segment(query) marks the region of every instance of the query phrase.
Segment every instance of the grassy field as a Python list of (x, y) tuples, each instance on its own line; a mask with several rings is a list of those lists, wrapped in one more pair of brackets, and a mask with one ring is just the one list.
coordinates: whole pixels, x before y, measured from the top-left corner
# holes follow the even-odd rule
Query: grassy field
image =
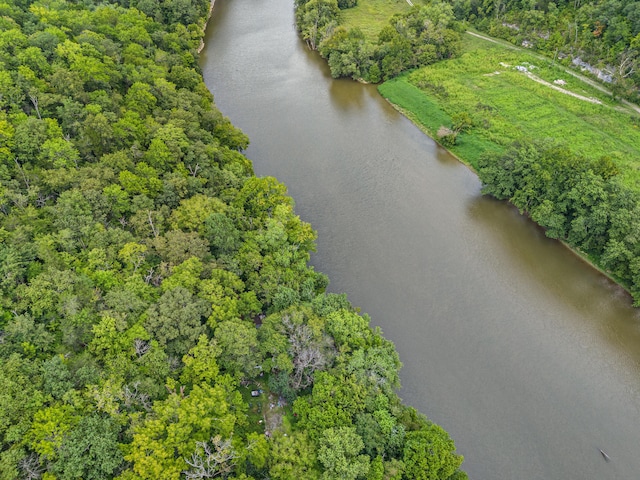
[[(463, 55), (459, 58), (429, 66), (388, 82), (380, 86), (381, 93), (433, 136), (440, 125), (451, 126), (453, 116), (463, 114), (470, 116), (473, 124), (471, 130), (458, 136), (458, 144), (451, 148), (452, 152), (474, 167), (483, 151), (503, 149), (514, 141), (523, 138), (536, 139), (553, 138), (563, 142), (576, 153), (594, 159), (607, 155), (615, 161), (628, 184), (640, 187), (640, 117), (624, 108), (607, 95), (525, 50), (515, 50), (465, 34)], [(567, 82), (560, 87), (566, 92), (555, 90), (553, 81)], [(516, 70), (516, 66), (526, 66), (530, 74)]]
[[(341, 11), (341, 24), (347, 28), (360, 28), (367, 38), (373, 41), (377, 41), (378, 34), (381, 29), (388, 24), (389, 18), (396, 13), (403, 13), (409, 11), (411, 8), (406, 0), (358, 0), (358, 6)], [(413, 1), (414, 5), (419, 5), (423, 3), (422, 0)]]

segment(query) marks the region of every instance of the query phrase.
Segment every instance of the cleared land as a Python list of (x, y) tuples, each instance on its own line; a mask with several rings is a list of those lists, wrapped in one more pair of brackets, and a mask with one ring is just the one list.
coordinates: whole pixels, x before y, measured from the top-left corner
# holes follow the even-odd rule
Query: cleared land
[[(390, 17), (397, 13), (403, 13), (409, 11), (411, 7), (406, 0), (359, 0), (357, 6), (352, 8), (341, 11), (341, 25), (347, 28), (359, 28), (369, 40), (376, 41), (379, 33), (382, 28), (388, 24)], [(414, 5), (418, 6), (423, 4), (422, 0), (412, 0)]]
[(471, 35), (465, 35), (462, 57), (423, 68), (380, 85), (380, 93), (433, 137), (441, 125), (450, 127), (457, 116), (468, 116), (472, 121), (471, 129), (459, 135), (457, 144), (451, 148), (452, 152), (473, 166), (486, 150), (502, 150), (516, 140), (553, 138), (564, 143), (575, 153), (595, 159), (608, 155), (615, 161), (628, 184), (640, 189), (640, 117), (606, 94), (537, 56), (526, 51), (490, 42)]

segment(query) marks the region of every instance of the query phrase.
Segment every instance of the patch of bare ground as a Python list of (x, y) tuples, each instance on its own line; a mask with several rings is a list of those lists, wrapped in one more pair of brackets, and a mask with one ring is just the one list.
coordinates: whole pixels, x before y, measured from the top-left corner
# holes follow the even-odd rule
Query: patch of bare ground
[(265, 436), (270, 437), (274, 431), (278, 430), (281, 427), (284, 414), (284, 408), (286, 404), (283, 399), (271, 393), (268, 396), (268, 401), (263, 410), (263, 418), (265, 425)]

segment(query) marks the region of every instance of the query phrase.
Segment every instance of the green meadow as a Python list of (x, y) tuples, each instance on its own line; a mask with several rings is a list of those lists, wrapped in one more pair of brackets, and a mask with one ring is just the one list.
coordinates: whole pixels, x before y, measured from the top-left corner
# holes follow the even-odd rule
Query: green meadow
[[(382, 28), (388, 24), (390, 17), (397, 13), (404, 13), (412, 9), (406, 0), (359, 0), (357, 6), (347, 9), (341, 11), (340, 24), (348, 29), (353, 28), (359, 28), (370, 41), (377, 41), (378, 34)], [(414, 5), (422, 5), (422, 0), (413, 1)]]
[[(595, 159), (608, 155), (617, 164), (627, 184), (636, 188), (640, 187), (640, 116), (597, 89), (565, 72), (563, 68), (524, 50), (497, 44), (466, 34), (463, 41), (463, 54), (458, 58), (428, 66), (382, 84), (379, 88), (380, 93), (434, 138), (440, 126), (452, 127), (456, 118), (464, 117), (471, 123), (470, 128), (459, 134), (455, 145), (449, 149), (468, 164), (475, 167), (480, 156), (487, 150), (502, 150), (518, 139), (553, 139), (562, 142), (574, 152), (585, 157)], [(526, 67), (530, 74), (517, 70), (517, 66)], [(565, 89), (564, 93), (553, 88)]]

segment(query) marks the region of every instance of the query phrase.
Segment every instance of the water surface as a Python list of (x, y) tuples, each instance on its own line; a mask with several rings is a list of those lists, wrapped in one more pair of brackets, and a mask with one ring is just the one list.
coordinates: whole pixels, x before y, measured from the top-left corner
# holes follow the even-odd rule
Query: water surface
[[(383, 101), (374, 87), (331, 78), (324, 62), (295, 36), (291, 0), (217, 0), (201, 60), (205, 79), (223, 113), (248, 134), (252, 142), (247, 152), (258, 175), (274, 175), (286, 184), (296, 203), (296, 211), (319, 232), (318, 251), (311, 260), (317, 269), (330, 275), (330, 291), (346, 293), (395, 342), (403, 362), (401, 397), (448, 430), (465, 458), (464, 469), (476, 480), (507, 479), (640, 479), (640, 321), (626, 294), (505, 204), (481, 196), (478, 178)], [(605, 462), (598, 449), (606, 450), (612, 461)]]

